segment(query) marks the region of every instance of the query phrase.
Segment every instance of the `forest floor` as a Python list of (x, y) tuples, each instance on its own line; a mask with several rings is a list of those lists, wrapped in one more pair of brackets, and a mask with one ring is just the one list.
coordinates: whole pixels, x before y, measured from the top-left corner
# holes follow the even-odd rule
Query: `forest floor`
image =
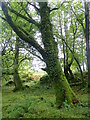
[(0, 120), (1, 120), (2, 114), (2, 98), (1, 87), (0, 88)]
[(30, 82), (30, 87), (25, 89), (26, 90), (15, 92), (12, 91), (14, 87), (15, 86), (5, 86), (5, 84), (2, 88), (2, 117), (5, 118), (80, 118), (89, 119), (88, 106), (88, 94), (81, 91), (77, 91), (78, 88), (77, 87), (73, 87), (73, 89), (77, 95), (80, 101), (80, 104), (77, 105), (73, 108), (71, 108), (65, 101), (62, 108), (63, 109), (57, 109), (55, 102), (55, 93), (53, 88), (48, 86), (49, 85), (40, 85), (40, 82), (35, 80)]

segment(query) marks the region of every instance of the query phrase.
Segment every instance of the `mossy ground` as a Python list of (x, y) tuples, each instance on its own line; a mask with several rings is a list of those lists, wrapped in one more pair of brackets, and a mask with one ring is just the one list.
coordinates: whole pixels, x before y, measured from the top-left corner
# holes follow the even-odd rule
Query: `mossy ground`
[(88, 94), (81, 92), (82, 91), (77, 92), (77, 87), (73, 88), (76, 93), (78, 97), (81, 102), (81, 103), (77, 105), (73, 108), (69, 107), (66, 100), (66, 102), (64, 102), (62, 109), (58, 109), (56, 108), (55, 97), (55, 93), (53, 88), (48, 86), (49, 85), (44, 85), (40, 86), (40, 84), (39, 80), (37, 81), (31, 81), (31, 83), (29, 83), (30, 87), (31, 88), (26, 88), (26, 89), (22, 91), (14, 92), (12, 91), (14, 87), (15, 86), (3, 86), (2, 89), (2, 117), (5, 118), (86, 118), (84, 119), (88, 118), (89, 120), (88, 107)]

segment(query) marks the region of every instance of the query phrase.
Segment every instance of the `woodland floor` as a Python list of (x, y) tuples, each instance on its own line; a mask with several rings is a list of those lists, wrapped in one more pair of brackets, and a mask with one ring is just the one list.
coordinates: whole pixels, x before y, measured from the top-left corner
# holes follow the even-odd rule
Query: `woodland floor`
[(49, 87), (48, 85), (44, 85), (40, 86), (40, 82), (35, 80), (30, 82), (30, 88), (26, 88), (26, 89), (22, 91), (14, 92), (12, 91), (14, 87), (15, 86), (3, 86), (2, 89), (2, 117), (5, 118), (80, 118), (89, 119), (88, 106), (88, 94), (77, 90), (78, 89), (77, 87), (73, 87), (73, 89), (77, 95), (81, 103), (77, 105), (73, 108), (72, 108), (65, 102), (63, 105), (62, 109), (57, 109), (56, 107), (55, 100), (55, 96), (54, 89)]

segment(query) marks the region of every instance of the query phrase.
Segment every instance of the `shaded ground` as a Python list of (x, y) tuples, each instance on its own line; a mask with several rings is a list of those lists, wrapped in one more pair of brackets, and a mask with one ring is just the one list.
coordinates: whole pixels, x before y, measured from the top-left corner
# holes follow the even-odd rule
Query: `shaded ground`
[(2, 114), (2, 98), (1, 87), (0, 88), (0, 120), (1, 120)]
[(54, 89), (46, 85), (44, 85), (40, 86), (39, 81), (32, 81), (29, 83), (30, 87), (31, 88), (28, 88), (23, 91), (15, 92), (17, 93), (12, 92), (13, 88), (13, 86), (3, 86), (2, 93), (3, 98), (2, 96), (3, 101), (2, 106), (3, 106), (2, 108), (3, 118), (84, 118), (86, 120), (87, 117), (89, 120), (88, 107), (88, 95), (86, 94), (82, 94), (82, 92), (78, 91), (77, 93), (77, 88), (73, 88), (77, 94), (78, 97), (81, 102), (81, 103), (76, 106), (77, 107), (71, 108), (67, 103), (66, 101), (63, 105), (63, 108), (59, 110), (56, 108), (55, 101), (55, 96)]

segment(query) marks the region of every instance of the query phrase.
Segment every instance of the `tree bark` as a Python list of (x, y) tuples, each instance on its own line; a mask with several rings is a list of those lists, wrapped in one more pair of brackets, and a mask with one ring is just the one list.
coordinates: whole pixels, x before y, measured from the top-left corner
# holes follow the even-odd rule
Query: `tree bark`
[(90, 23), (89, 22), (89, 18), (90, 12), (89, 14), (90, 10), (90, 2), (85, 2), (85, 31), (86, 45), (86, 52), (87, 56), (86, 54), (87, 58), (87, 62), (88, 74), (88, 82), (89, 82), (88, 86), (90, 86), (90, 81), (89, 83), (90, 77), (90, 42), (89, 38), (90, 32), (89, 33), (90, 27), (89, 29)]
[(66, 99), (71, 106), (73, 105), (73, 99), (77, 99), (75, 94), (72, 90), (65, 76), (64, 72), (63, 72), (59, 62), (58, 55), (58, 50), (57, 43), (55, 41), (54, 36), (53, 38), (52, 26), (50, 22), (49, 15), (50, 17), (49, 13), (49, 9), (50, 10), (48, 6), (47, 7), (47, 3), (38, 3), (40, 4), (40, 8), (41, 24), (41, 28), (42, 40), (44, 44), (44, 48), (46, 53), (44, 59), (46, 63), (47, 66), (46, 71), (54, 83), (54, 87), (56, 92), (56, 101), (57, 107), (61, 107), (64, 101), (65, 101)]
[(18, 90), (22, 88), (22, 83), (19, 76), (18, 71), (18, 63), (19, 49), (19, 37), (16, 36), (16, 40), (15, 49), (15, 53), (14, 66), (14, 81), (15, 87), (14, 91)]

